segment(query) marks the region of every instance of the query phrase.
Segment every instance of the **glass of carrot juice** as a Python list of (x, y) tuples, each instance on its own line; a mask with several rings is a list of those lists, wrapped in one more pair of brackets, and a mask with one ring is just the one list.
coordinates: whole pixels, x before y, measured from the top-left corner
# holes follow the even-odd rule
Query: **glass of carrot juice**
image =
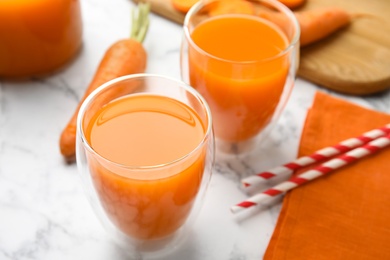
[(271, 0), (212, 0), (208, 1), (200, 1), (187, 13), (184, 23), (184, 34), (181, 53), (181, 71), (183, 80), (198, 90), (201, 95), (208, 101), (213, 117), (213, 122), (216, 138), (217, 150), (227, 153), (244, 153), (250, 151), (268, 134), (278, 118), (287, 101), (294, 84), (299, 58), (299, 38), (300, 32), (298, 23), (293, 13), (286, 7), (277, 1)]
[(174, 249), (179, 246), (201, 206), (210, 179), (214, 156), (214, 140), (210, 110), (202, 96), (195, 90), (184, 83), (162, 76), (147, 74), (138, 74), (115, 79), (103, 85), (89, 96), (82, 105), (79, 112), (77, 126), (77, 162), (88, 197), (101, 222), (111, 235), (132, 254), (159, 254)]

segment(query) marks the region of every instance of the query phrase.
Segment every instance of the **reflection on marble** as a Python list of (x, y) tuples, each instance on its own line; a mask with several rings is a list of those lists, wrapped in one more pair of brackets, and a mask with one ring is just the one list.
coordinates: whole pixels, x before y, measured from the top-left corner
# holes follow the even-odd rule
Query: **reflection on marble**
[[(84, 196), (75, 165), (66, 165), (59, 154), (58, 141), (60, 133), (76, 106), (90, 80), (101, 57), (110, 44), (117, 40), (128, 36), (130, 29), (129, 13), (132, 2), (124, 0), (83, 0), (84, 46), (78, 57), (68, 66), (56, 74), (43, 78), (36, 78), (26, 81), (14, 81), (0, 80), (0, 259), (14, 260), (89, 259), (128, 259), (128, 255), (109, 240)], [(283, 163), (295, 157), (306, 112), (318, 87), (299, 78), (290, 100), (277, 125), (268, 138), (254, 153), (245, 158), (220, 159), (216, 163), (205, 204), (195, 224), (191, 235), (182, 248), (159, 259), (180, 259), (195, 260), (220, 259), (243, 260), (261, 259), (271, 236), (281, 207), (280, 200), (241, 221), (230, 214), (229, 207), (247, 197), (239, 188), (239, 178)], [(179, 61), (181, 34), (180, 26), (152, 14), (151, 28), (144, 45), (148, 52), (148, 72), (180, 78)], [(366, 97), (350, 97), (330, 92), (335, 95), (383, 112), (390, 113), (390, 92)]]

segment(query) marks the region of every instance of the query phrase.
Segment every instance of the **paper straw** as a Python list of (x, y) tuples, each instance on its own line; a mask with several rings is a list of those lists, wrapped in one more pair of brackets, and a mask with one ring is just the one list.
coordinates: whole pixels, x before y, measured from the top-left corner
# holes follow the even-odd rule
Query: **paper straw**
[(376, 139), (377, 138), (386, 135), (390, 133), (390, 124), (385, 125), (385, 126), (371, 130), (357, 137), (354, 137), (343, 141), (333, 146), (323, 148), (308, 156), (301, 157), (293, 161), (288, 163), (281, 166), (276, 167), (270, 170), (253, 175), (246, 178), (242, 179), (242, 184), (244, 188), (249, 188), (249, 187), (263, 182), (268, 179), (272, 178), (280, 174), (290, 174), (306, 166), (329, 159), (329, 158), (339, 154), (347, 152), (357, 147)]
[(328, 161), (324, 163), (319, 166), (305, 172), (297, 176), (292, 176), (289, 180), (285, 181), (250, 198), (236, 205), (231, 207), (231, 211), (235, 213), (248, 208), (255, 206), (260, 203), (278, 195), (286, 192), (303, 184), (307, 182), (315, 179), (339, 168), (349, 164), (361, 158), (371, 154), (389, 145), (390, 143), (390, 134), (376, 139), (363, 146), (359, 147)]

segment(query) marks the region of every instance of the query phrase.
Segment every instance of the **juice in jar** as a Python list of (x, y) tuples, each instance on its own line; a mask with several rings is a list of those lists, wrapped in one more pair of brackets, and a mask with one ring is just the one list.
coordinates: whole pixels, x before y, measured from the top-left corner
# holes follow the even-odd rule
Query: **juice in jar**
[(271, 120), (283, 92), (290, 64), (287, 56), (281, 53), (288, 47), (288, 40), (281, 30), (276, 26), (261, 18), (247, 15), (223, 15), (205, 20), (195, 27), (191, 33), (193, 44), (189, 44), (189, 70), (190, 82), (206, 99), (212, 112), (216, 137), (227, 142), (237, 142), (249, 140), (257, 135)]
[(82, 40), (82, 24), (79, 0), (0, 0), (0, 77), (26, 77), (48, 73), (62, 66), (74, 56), (80, 48)]
[(190, 212), (196, 196), (200, 187), (204, 169), (205, 159), (205, 151), (201, 149), (196, 150), (204, 138), (206, 129), (196, 112), (188, 106), (176, 100), (166, 97), (150, 94), (137, 94), (117, 99), (103, 106), (83, 128), (88, 142), (92, 148), (99, 156), (87, 156), (93, 182), (102, 206), (113, 224), (117, 226), (122, 232), (134, 238), (143, 240), (163, 238), (173, 233), (183, 225)]

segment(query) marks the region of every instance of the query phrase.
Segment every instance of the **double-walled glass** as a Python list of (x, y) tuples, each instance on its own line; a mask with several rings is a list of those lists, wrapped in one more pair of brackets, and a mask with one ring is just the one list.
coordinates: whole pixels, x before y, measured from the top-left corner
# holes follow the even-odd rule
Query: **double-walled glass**
[[(79, 113), (77, 125), (77, 162), (88, 197), (97, 215), (109, 233), (136, 258), (145, 254), (160, 254), (174, 249), (179, 246), (201, 206), (210, 179), (214, 157), (214, 141), (210, 111), (204, 99), (194, 89), (182, 82), (158, 75), (139, 74), (118, 78), (105, 84), (91, 94), (82, 105)], [(175, 115), (177, 120), (182, 120), (192, 124), (193, 120), (187, 111), (195, 114), (204, 129), (200, 141), (187, 153), (173, 160), (153, 165), (142, 162), (138, 164), (127, 165), (110, 160), (110, 154), (97, 151), (89, 138), (91, 124), (98, 113), (118, 100), (131, 97), (142, 97), (142, 95), (151, 96), (156, 99), (163, 98), (169, 98), (171, 102), (186, 105), (186, 110), (162, 108), (152, 103), (147, 105), (145, 102), (129, 103), (124, 112), (130, 115), (138, 112), (137, 108), (139, 104), (143, 112), (152, 112), (158, 116)], [(96, 124), (100, 124), (112, 119), (113, 114), (110, 110)], [(145, 136), (151, 131), (155, 133), (161, 130), (158, 126), (154, 129), (144, 129)], [(166, 146), (166, 154), (178, 144), (172, 143)], [(179, 129), (173, 129), (173, 134), (180, 134)], [(191, 142), (191, 137), (181, 141), (186, 142)], [(110, 137), (116, 138), (115, 130)], [(134, 145), (143, 146), (135, 140)], [(125, 160), (127, 155), (121, 155)], [(160, 128), (170, 127), (161, 125)], [(128, 143), (127, 139), (122, 143)], [(154, 153), (151, 148), (150, 154)]]
[(299, 58), (299, 38), (300, 32), (297, 20), (293, 13), (285, 6), (275, 0), (214, 0), (210, 1), (200, 1), (187, 13), (184, 23), (184, 34), (181, 53), (181, 71), (183, 80), (199, 91), (209, 104), (213, 117), (213, 121), (217, 145), (217, 149), (228, 153), (245, 152), (249, 151), (264, 138), (274, 125), (286, 104), (294, 84)]

